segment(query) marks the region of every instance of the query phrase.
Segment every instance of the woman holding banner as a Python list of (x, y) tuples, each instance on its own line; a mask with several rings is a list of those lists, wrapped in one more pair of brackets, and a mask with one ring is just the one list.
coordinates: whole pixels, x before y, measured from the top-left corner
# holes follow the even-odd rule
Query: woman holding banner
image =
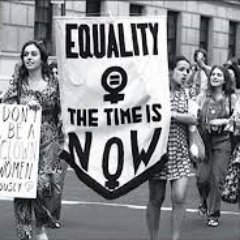
[(168, 142), (168, 160), (163, 168), (159, 173), (155, 174), (149, 182), (149, 202), (147, 208), (147, 223), (151, 240), (158, 240), (159, 223), (161, 215), (161, 208), (165, 197), (167, 180), (170, 180), (171, 184), (172, 216), (172, 240), (178, 240), (180, 236), (180, 230), (184, 215), (184, 206), (186, 197), (188, 180), (190, 173), (190, 161), (188, 147), (188, 125), (197, 124), (197, 117), (190, 113), (188, 107), (188, 100), (189, 96), (187, 92), (183, 87), (188, 78), (190, 71), (190, 62), (185, 56), (178, 56), (170, 62), (169, 66), (170, 72), (171, 111), (172, 116)]
[(16, 76), (11, 83), (4, 97), (3, 101), (6, 103), (11, 103), (26, 104), (31, 108), (37, 111), (42, 107), (42, 117), (39, 162), (38, 174), (37, 199), (14, 199), (14, 208), (16, 220), (17, 236), (19, 240), (25, 240), (32, 239), (32, 209), (34, 209), (36, 220), (36, 240), (48, 240), (48, 238), (44, 225), (49, 223), (49, 220), (54, 221), (48, 208), (48, 203), (53, 195), (60, 191), (57, 184), (54, 184), (57, 177), (60, 162), (59, 161), (60, 146), (63, 140), (61, 132), (61, 123), (59, 120), (60, 108), (58, 81), (51, 75), (47, 61), (48, 60), (48, 56), (43, 44), (35, 41), (30, 41), (25, 43), (21, 52), (21, 63), (18, 74), (13, 74)]

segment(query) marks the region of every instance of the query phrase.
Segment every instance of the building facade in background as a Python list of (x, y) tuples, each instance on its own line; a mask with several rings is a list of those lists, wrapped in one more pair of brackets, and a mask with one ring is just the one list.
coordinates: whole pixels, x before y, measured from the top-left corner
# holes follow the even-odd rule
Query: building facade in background
[(45, 43), (52, 58), (54, 58), (56, 45), (54, 23), (54, 16), (66, 15), (67, 16), (107, 16), (111, 17), (118, 16), (123, 16), (166, 15), (168, 20), (168, 52), (169, 56), (173, 56), (177, 54), (183, 54), (187, 56), (192, 60), (193, 53), (195, 49), (201, 47), (207, 50), (209, 56), (208, 60), (209, 64), (221, 64), (225, 62), (230, 58), (235, 56), (240, 57), (240, 0), (234, 0), (203, 1), (199, 0), (193, 1), (184, 0), (180, 1), (140, 0), (73, 0), (30, 0), (11, 0), (0, 0), (0, 79), (1, 83), (0, 90), (5, 87), (13, 72), (15, 63), (18, 61), (21, 48), (26, 41), (33, 39), (41, 40)]

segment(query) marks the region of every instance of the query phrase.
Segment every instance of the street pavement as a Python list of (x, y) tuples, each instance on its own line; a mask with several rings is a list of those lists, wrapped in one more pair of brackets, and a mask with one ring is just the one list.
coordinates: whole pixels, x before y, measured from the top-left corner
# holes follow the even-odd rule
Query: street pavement
[[(62, 216), (62, 228), (58, 229), (48, 229), (49, 236), (49, 240), (149, 240), (145, 219), (146, 207), (148, 199), (148, 183), (143, 184), (139, 187), (123, 197), (113, 200), (106, 200), (87, 187), (78, 180), (74, 172), (70, 169), (67, 174), (64, 190)], [(186, 209), (186, 213), (181, 240), (240, 240), (240, 216), (237, 204), (222, 204), (222, 215), (219, 228), (211, 228), (206, 225), (206, 219), (199, 217), (196, 210), (198, 203), (198, 198), (194, 175), (190, 179)], [(15, 221), (13, 211), (12, 202), (8, 200), (0, 200), (0, 240), (12, 240), (16, 239), (15, 232)], [(167, 195), (164, 204), (162, 217), (160, 227), (160, 235), (159, 240), (171, 240), (170, 228), (171, 218), (171, 211), (170, 190), (168, 185)]]

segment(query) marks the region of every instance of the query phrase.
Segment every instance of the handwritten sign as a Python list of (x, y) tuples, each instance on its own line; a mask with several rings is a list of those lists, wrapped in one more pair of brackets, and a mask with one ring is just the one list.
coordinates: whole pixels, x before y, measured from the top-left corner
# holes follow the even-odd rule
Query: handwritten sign
[(109, 199), (118, 197), (128, 192), (149, 178), (151, 172), (158, 170), (162, 164), (162, 157), (166, 153), (170, 115), (169, 89), (167, 59), (166, 30), (166, 17), (122, 18), (111, 19), (105, 18), (68, 18), (56, 18), (56, 30), (57, 44), (57, 56), (60, 73), (60, 87), (63, 118), (63, 125), (66, 138), (64, 157), (75, 170), (79, 178), (100, 194)]
[(15, 197), (34, 198), (36, 197), (37, 179), (39, 152), (40, 133), (41, 115), (41, 110), (35, 111), (31, 110), (26, 106), (18, 105), (0, 104), (0, 197)]

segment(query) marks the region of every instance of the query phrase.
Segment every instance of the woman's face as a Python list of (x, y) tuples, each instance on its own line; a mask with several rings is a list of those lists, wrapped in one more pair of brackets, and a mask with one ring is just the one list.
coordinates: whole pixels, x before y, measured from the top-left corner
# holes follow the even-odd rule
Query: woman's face
[(34, 44), (30, 44), (32, 45), (29, 45), (25, 48), (23, 56), (23, 61), (26, 68), (29, 71), (35, 70), (41, 68), (42, 64), (41, 55), (39, 50)]
[(223, 71), (222, 73), (221, 69), (217, 68), (215, 68), (212, 72), (210, 76), (210, 83), (212, 87), (218, 87), (223, 85), (225, 81)]
[(176, 66), (173, 71), (172, 74), (172, 82), (173, 80), (175, 84), (180, 85), (184, 85), (184, 84), (188, 79), (190, 71), (190, 65), (187, 61), (183, 60), (181, 60), (177, 62)]
[(204, 63), (206, 59), (205, 58), (204, 54), (202, 52), (198, 52), (196, 57), (196, 61), (202, 60)]

